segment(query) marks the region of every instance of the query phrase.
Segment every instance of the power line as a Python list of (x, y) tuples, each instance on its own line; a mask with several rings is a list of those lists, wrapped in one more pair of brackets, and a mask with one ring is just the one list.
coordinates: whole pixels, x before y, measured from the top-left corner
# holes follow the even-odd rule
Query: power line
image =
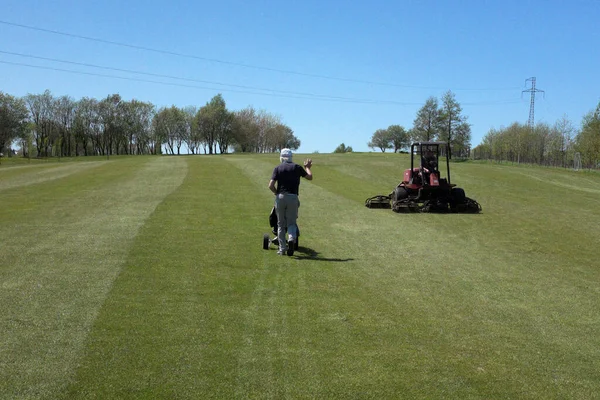
[[(80, 39), (139, 50), (180, 57), (234, 66), (301, 76), (331, 80), (346, 82), (357, 83), (381, 86), (406, 88), (417, 89), (440, 90), (446, 89), (439, 87), (434, 87), (410, 85), (363, 80), (316, 74), (305, 73), (297, 71), (287, 70), (241, 63), (199, 56), (143, 46), (114, 41), (54, 30), (0, 20), (0, 24), (47, 33)], [(515, 90), (519, 88), (455, 88), (454, 91), (504, 91)]]
[(208, 90), (230, 92), (276, 97), (325, 101), (364, 104), (387, 104), (408, 106), (409, 105), (418, 105), (421, 103), (410, 103), (394, 101), (344, 98), (336, 98), (310, 97), (298, 95), (297, 96), (289, 95), (284, 95), (269, 93), (255, 92), (240, 90), (206, 87), (194, 85), (157, 81), (154, 80), (126, 77), (71, 70), (59, 68), (5, 61), (0, 60), (0, 63), (17, 66), (22, 66), (31, 68), (56, 71), (84, 75), (93, 76), (130, 81), (149, 83), (172, 86)]
[(103, 66), (94, 64), (71, 61), (33, 55), (0, 50), (0, 54), (4, 54), (55, 62), (114, 71), (163, 78), (185, 81), (189, 82), (204, 83), (212, 84), (237, 88), (273, 92), (278, 93), (314, 97), (319, 97), (331, 99), (366, 101), (370, 101), (372, 100), (350, 98), (344, 97), (321, 94), (278, 90), (242, 85), (229, 84), (219, 82), (186, 78), (170, 75), (159, 74), (120, 68)]
[[(200, 80), (180, 77), (132, 70), (71, 61), (39, 56), (27, 55), (20, 53), (8, 52), (0, 50), (0, 54), (5, 54), (48, 61), (57, 62), (81, 66), (143, 75), (191, 82), (206, 83), (245, 89), (258, 90), (271, 93), (265, 93), (250, 91), (208, 87), (193, 85), (180, 84), (144, 79), (126, 77), (71, 70), (60, 68), (4, 61), (0, 61), (0, 63), (19, 66), (92, 76), (157, 84), (190, 88), (249, 94), (297, 99), (309, 99), (336, 102), (370, 104), (389, 104), (406, 106), (419, 105), (422, 103), (410, 102), (404, 102), (389, 100), (366, 99), (345, 97), (311, 93), (275, 90), (241, 85), (234, 85), (217, 82)], [(462, 103), (468, 106), (512, 104), (516, 101), (512, 99), (469, 103)]]
[(461, 103), (461, 105), (468, 106), (473, 106), (494, 105), (504, 105), (521, 103), (523, 99), (519, 99), (515, 98), (515, 99), (496, 100), (492, 100), (483, 102), (470, 102), (472, 103), (467, 102)]

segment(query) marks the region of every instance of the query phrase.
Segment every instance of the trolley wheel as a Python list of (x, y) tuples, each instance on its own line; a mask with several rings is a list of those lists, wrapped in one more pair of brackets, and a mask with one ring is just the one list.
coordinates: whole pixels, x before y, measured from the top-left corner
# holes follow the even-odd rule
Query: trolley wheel
[(270, 238), (268, 234), (264, 234), (263, 239), (263, 249), (265, 250), (269, 250)]

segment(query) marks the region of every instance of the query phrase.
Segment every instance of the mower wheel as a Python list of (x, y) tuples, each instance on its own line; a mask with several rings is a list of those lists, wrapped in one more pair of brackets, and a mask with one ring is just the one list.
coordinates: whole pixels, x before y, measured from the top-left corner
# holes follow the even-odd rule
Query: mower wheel
[(399, 186), (397, 187), (396, 187), (392, 195), (392, 202), (406, 199), (408, 196), (408, 192), (405, 187)]
[(263, 249), (265, 250), (269, 250), (270, 238), (268, 234), (264, 234), (263, 239)]
[(466, 196), (464, 191), (462, 188), (454, 187), (451, 192), (452, 198), (452, 202), (455, 204), (464, 204), (466, 201)]

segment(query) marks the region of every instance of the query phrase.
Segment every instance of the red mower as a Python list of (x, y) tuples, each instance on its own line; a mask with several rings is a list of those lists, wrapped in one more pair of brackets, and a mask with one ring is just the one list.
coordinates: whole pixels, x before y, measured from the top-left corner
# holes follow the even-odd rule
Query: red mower
[[(474, 200), (466, 197), (464, 190), (451, 183), (450, 178), (449, 149), (446, 142), (416, 142), (411, 145), (411, 162), (410, 169), (405, 169), (402, 182), (397, 185), (393, 192), (386, 196), (381, 195), (372, 197), (365, 201), (365, 205), (370, 208), (390, 208), (396, 212), (443, 212), (466, 213), (479, 213), (483, 208)], [(446, 175), (442, 176), (438, 163), (443, 148), (446, 159)], [(414, 157), (418, 157), (419, 163), (417, 167)]]

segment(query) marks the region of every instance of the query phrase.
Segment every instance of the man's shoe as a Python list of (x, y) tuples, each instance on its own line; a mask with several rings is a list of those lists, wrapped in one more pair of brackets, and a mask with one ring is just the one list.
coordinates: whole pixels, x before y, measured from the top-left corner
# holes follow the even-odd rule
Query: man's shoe
[(288, 256), (292, 256), (294, 252), (295, 244), (293, 239), (289, 239), (291, 240), (288, 240), (288, 244), (287, 253)]

